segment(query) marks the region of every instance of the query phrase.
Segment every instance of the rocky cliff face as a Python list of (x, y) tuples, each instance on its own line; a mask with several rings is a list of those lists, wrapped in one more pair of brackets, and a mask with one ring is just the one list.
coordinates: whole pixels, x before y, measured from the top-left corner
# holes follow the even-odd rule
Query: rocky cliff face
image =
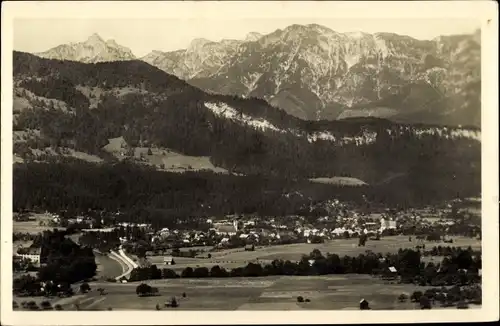
[(445, 36), (430, 40), (417, 40), (407, 36), (388, 33), (365, 34), (360, 32), (348, 33), (338, 33), (320, 25), (303, 25), (293, 25), (264, 36), (252, 33), (244, 41), (198, 42), (186, 50), (156, 54), (156, 60), (144, 58), (147, 62), (187, 80), (194, 85), (212, 92), (262, 98), (296, 116), (305, 119), (332, 119), (359, 116), (374, 116), (414, 122), (480, 125), (480, 32), (470, 35)]
[[(441, 36), (431, 40), (419, 40), (406, 36), (389, 33), (366, 34), (361, 32), (339, 33), (318, 24), (304, 25), (293, 25), (266, 35), (251, 32), (242, 40), (224, 40), (217, 42), (204, 39), (194, 39), (188, 48), (171, 52), (154, 51), (140, 59), (207, 91), (224, 94), (261, 98), (297, 117), (310, 120), (329, 120), (368, 116), (384, 118), (402, 122), (480, 126), (480, 93), (481, 89), (480, 56), (480, 31), (470, 35)], [(105, 42), (97, 35), (93, 35), (86, 42), (59, 46), (38, 55), (47, 58), (88, 62), (128, 60), (135, 58), (130, 50), (110, 41)]]
[(36, 53), (36, 55), (44, 58), (52, 59), (78, 61), (86, 63), (106, 62), (115, 61), (132, 60), (136, 58), (129, 49), (118, 44), (113, 40), (104, 41), (98, 34), (93, 34), (84, 42), (60, 45), (45, 52), (40, 53)]

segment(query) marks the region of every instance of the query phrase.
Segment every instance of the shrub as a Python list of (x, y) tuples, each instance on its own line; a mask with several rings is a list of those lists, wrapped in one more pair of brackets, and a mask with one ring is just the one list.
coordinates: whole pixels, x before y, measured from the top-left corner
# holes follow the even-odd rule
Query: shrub
[(409, 297), (405, 294), (403, 293), (398, 297), (398, 301), (401, 302), (406, 302), (406, 301), (408, 298)]
[(413, 292), (410, 298), (412, 302), (419, 302), (421, 297), (423, 296), (423, 293), (420, 291), (416, 291), (414, 292)]
[(306, 298), (308, 299), (305, 299), (305, 302), (310, 302), (310, 299)]
[(60, 310), (58, 311), (63, 310), (62, 306), (60, 304), (56, 304), (54, 307), (55, 310)]
[(421, 296), (420, 299), (420, 305), (421, 309), (431, 309), (431, 303), (429, 298), (425, 296)]
[(42, 309), (47, 310), (53, 309), (52, 308), (51, 303), (48, 301), (44, 301), (40, 303), (42, 304), (41, 305)]
[(144, 283), (142, 283), (136, 287), (136, 294), (139, 296), (143, 296), (151, 294), (153, 290), (152, 287)]
[(302, 296), (298, 296), (297, 298), (297, 302), (301, 302), (299, 303), (304, 302), (304, 298)]
[(85, 282), (81, 284), (80, 287), (80, 292), (85, 293), (87, 293), (91, 289), (88, 283)]
[(39, 308), (36, 303), (35, 301), (29, 301), (27, 305), (27, 308), (30, 310), (39, 310)]

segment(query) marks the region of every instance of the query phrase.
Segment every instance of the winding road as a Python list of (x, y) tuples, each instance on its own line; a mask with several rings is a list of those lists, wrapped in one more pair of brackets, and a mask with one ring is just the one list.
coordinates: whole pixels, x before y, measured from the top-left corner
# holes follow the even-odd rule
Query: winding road
[(116, 280), (120, 280), (121, 278), (129, 276), (131, 272), (133, 269), (138, 267), (138, 266), (131, 258), (126, 255), (121, 246), (118, 251), (118, 253), (114, 251), (110, 251), (109, 257), (117, 261), (121, 264), (123, 269), (123, 273), (115, 278)]

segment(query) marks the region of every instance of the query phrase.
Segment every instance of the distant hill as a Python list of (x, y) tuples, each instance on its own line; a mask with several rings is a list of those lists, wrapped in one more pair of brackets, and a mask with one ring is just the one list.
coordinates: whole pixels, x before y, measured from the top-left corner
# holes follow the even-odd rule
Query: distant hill
[[(476, 128), (454, 127), (435, 125), (418, 125), (394, 123), (385, 119), (365, 117), (334, 121), (310, 121), (302, 120), (270, 105), (261, 99), (209, 94), (140, 60), (90, 63), (44, 59), (31, 54), (14, 52), (14, 129), (15, 133), (14, 154), (26, 162), (63, 159), (46, 152), (40, 156), (33, 151), (51, 148), (55, 151), (71, 150), (94, 155), (110, 162), (117, 158), (103, 149), (111, 139), (121, 137), (132, 148), (168, 149), (181, 155), (206, 158), (214, 167), (226, 170), (231, 174), (258, 175), (296, 179), (309, 178), (353, 177), (374, 185), (394, 174), (403, 174), (408, 177), (396, 179), (424, 193), (433, 194), (430, 190), (448, 188), (453, 192), (475, 196), (480, 189), (480, 130)], [(126, 154), (129, 160), (135, 160), (135, 154)]]

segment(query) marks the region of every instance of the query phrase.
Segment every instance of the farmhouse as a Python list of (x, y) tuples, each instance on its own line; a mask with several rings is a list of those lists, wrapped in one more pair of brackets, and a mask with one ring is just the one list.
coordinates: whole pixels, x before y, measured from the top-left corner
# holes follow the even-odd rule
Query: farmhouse
[(384, 270), (382, 277), (382, 279), (389, 280), (394, 280), (398, 277), (398, 273), (396, 268), (394, 266), (390, 266)]
[(29, 248), (25, 249), (19, 249), (16, 256), (23, 258), (28, 259), (36, 266), (39, 266), (40, 264), (41, 248)]
[(163, 260), (165, 265), (173, 265), (174, 263), (173, 257), (171, 256), (165, 256)]

